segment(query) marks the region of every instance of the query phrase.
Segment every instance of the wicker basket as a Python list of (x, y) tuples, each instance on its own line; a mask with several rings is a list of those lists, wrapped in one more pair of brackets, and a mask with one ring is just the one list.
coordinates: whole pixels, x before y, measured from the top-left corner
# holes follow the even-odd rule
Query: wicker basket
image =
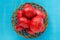
[[(13, 27), (18, 34), (24, 36), (26, 38), (35, 38), (39, 36), (45, 32), (40, 33), (40, 32), (33, 35), (30, 35), (30, 34), (25, 31), (27, 30), (17, 31), (16, 30), (16, 26), (17, 22), (16, 15), (17, 11), (22, 9), (25, 4), (31, 4), (32, 6), (41, 10), (44, 12), (46, 16), (44, 20), (45, 28), (46, 29), (46, 28), (48, 24), (48, 16), (44, 8), (41, 6), (37, 4), (33, 3), (25, 3), (24, 5), (20, 5), (20, 7), (16, 9), (12, 16), (12, 21)], [(45, 30), (44, 30), (44, 31), (45, 31)]]

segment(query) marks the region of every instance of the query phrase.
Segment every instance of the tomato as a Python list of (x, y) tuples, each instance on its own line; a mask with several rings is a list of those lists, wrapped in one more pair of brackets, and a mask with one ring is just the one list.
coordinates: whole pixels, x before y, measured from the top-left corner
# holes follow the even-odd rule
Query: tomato
[(36, 34), (35, 33), (29, 29), (25, 30), (28, 31), (26, 32), (32, 35)]
[(33, 6), (30, 4), (25, 4), (23, 8), (29, 7)]
[(45, 18), (45, 13), (42, 11), (38, 9), (34, 10), (36, 11), (37, 15), (42, 16), (40, 17)]
[[(27, 6), (25, 8), (24, 6), (23, 13), (24, 11), (23, 16), (29, 18), (33, 18), (36, 14), (34, 10), (36, 9), (32, 6), (27, 4)], [(28, 6), (29, 6), (29, 7), (28, 8)]]
[(40, 27), (39, 31), (42, 32), (44, 32), (45, 28), (45, 26), (41, 26), (43, 27)]
[(25, 29), (24, 28), (18, 25), (16, 25), (16, 29), (17, 31), (21, 31)]
[(43, 18), (39, 16), (34, 17), (31, 21), (30, 25), (30, 29), (35, 33), (36, 33), (40, 32), (40, 28), (43, 24)]
[[(36, 34), (34, 33), (43, 32), (45, 30), (44, 23), (44, 21), (43, 21), (45, 17), (45, 13), (39, 9), (35, 9), (31, 4), (26, 4), (24, 5), (22, 10), (18, 10), (17, 12), (17, 16), (18, 24), (16, 27), (17, 31), (20, 31), (26, 29), (27, 33), (31, 34), (32, 35)], [(30, 19), (31, 19), (31, 20), (30, 21)]]
[(17, 13), (17, 19), (21, 17), (22, 17), (22, 16), (23, 11), (22, 10), (18, 10)]
[(29, 26), (30, 20), (29, 20), (26, 18), (25, 17), (21, 17), (20, 19), (19, 17), (18, 24), (24, 28), (29, 28)]

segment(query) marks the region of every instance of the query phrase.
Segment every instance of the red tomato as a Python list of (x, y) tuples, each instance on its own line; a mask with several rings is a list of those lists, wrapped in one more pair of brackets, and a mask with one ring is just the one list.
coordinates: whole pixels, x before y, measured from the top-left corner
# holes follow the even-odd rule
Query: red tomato
[(32, 35), (36, 34), (35, 33), (29, 29), (25, 30), (28, 31), (26, 32)]
[(26, 19), (28, 18), (23, 17), (19, 18), (18, 23), (18, 24), (24, 28), (29, 28), (30, 20)]
[(21, 31), (25, 29), (24, 28), (18, 25), (16, 25), (16, 29), (17, 31)]
[(44, 32), (45, 28), (43, 25), (41, 28), (40, 26), (40, 32)]
[(23, 11), (22, 10), (18, 10), (17, 14), (17, 18), (23, 17), (22, 16)]
[(39, 16), (34, 17), (31, 21), (30, 25), (30, 29), (35, 33), (40, 32), (40, 27), (41, 27), (43, 23), (43, 19)]
[(33, 6), (30, 4), (25, 4), (23, 8), (29, 7)]
[(36, 11), (37, 15), (42, 16), (40, 17), (45, 18), (45, 13), (42, 11), (38, 9), (34, 10)]
[[(23, 10), (24, 13), (23, 14), (24, 17), (31, 18), (35, 16), (36, 14), (34, 10), (36, 9), (32, 6), (27, 4), (28, 5), (24, 5), (26, 6)], [(28, 8), (28, 6), (29, 6), (29, 7)]]

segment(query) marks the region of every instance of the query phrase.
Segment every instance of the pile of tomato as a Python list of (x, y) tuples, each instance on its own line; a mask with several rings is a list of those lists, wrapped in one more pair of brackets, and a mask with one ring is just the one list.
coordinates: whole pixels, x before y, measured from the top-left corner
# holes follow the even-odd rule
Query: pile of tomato
[(45, 13), (39, 9), (34, 7), (30, 4), (26, 4), (24, 5), (22, 10), (18, 10), (17, 13), (17, 21), (18, 21), (16, 26), (16, 30), (19, 31), (26, 30), (27, 32), (28, 33), (32, 35), (34, 35), (34, 34), (39, 32), (43, 32), (45, 29), (44, 23)]

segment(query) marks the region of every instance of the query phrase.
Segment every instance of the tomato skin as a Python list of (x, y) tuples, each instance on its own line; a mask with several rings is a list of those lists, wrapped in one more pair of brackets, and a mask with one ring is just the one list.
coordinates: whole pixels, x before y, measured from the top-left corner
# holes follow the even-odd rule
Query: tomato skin
[(41, 26), (43, 27), (40, 27), (39, 31), (40, 29), (40, 32), (44, 32), (45, 28), (45, 26)]
[(38, 15), (42, 17), (44, 20), (45, 16), (45, 13), (42, 11), (38, 9), (35, 9), (35, 10), (37, 14)]
[(18, 23), (18, 24), (24, 28), (29, 28), (30, 20), (26, 19), (28, 18), (23, 17), (19, 18)]
[(18, 25), (16, 25), (16, 29), (17, 31), (21, 31), (25, 29), (24, 28)]
[(17, 13), (17, 18), (18, 20), (21, 16), (22, 17), (23, 10), (18, 10)]
[(30, 4), (25, 4), (23, 8), (29, 7), (33, 6)]
[(25, 30), (28, 31), (26, 32), (32, 35), (36, 34), (35, 33), (29, 29)]
[(40, 31), (40, 27), (42, 27), (43, 23), (43, 18), (39, 16), (34, 17), (31, 21), (30, 25), (30, 29), (35, 33), (41, 32)]
[(34, 10), (36, 9), (32, 6), (30, 5), (27, 5), (25, 8), (24, 6), (23, 13), (24, 11), (23, 16), (29, 18), (33, 18), (36, 14)]

